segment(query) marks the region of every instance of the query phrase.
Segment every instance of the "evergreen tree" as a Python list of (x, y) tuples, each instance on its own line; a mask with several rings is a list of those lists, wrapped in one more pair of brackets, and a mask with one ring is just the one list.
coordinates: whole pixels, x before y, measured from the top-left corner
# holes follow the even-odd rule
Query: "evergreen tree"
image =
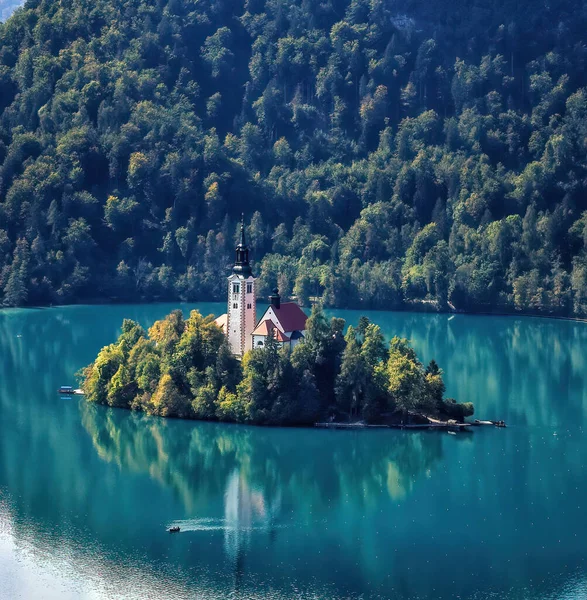
[(26, 303), (28, 296), (29, 249), (26, 239), (19, 239), (14, 251), (12, 263), (9, 269), (8, 280), (4, 288), (4, 297), (3, 304), (6, 306), (20, 306)]

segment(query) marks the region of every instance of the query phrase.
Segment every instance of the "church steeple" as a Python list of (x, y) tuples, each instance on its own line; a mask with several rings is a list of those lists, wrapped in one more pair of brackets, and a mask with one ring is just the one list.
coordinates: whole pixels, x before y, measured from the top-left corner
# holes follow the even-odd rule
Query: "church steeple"
[(241, 220), (240, 241), (235, 250), (236, 255), (235, 258), (235, 263), (232, 270), (234, 274), (238, 274), (246, 276), (252, 275), (252, 271), (249, 262), (249, 249), (246, 243), (245, 235), (244, 214), (242, 214)]
[(256, 282), (249, 261), (249, 249), (247, 245), (245, 236), (244, 215), (241, 220), (240, 239), (235, 250), (235, 262), (228, 280), (228, 300), (227, 323), (226, 331), (229, 345), (234, 355), (241, 356), (252, 347), (252, 333), (256, 325)]

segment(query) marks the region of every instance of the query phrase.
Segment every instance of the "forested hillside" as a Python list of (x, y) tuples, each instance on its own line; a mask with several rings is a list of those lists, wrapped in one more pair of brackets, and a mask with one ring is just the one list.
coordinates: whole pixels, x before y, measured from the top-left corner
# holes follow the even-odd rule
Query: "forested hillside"
[(587, 315), (587, 51), (583, 41), (587, 11), (582, 0), (531, 1), (315, 0), (30, 0), (0, 28), (0, 304), (13, 305), (99, 300), (206, 299), (225, 297), (224, 275), (232, 259), (237, 220), (244, 211), (262, 295), (277, 283), (284, 295), (294, 294), (303, 302), (321, 296), (326, 305), (393, 308), (424, 301), (470, 310), (517, 310)]

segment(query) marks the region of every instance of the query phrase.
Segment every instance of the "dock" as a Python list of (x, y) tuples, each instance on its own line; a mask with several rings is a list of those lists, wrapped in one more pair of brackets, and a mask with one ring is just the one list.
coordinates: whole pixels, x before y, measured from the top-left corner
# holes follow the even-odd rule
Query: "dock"
[(470, 423), (450, 423), (445, 422), (417, 424), (390, 424), (372, 425), (361, 423), (341, 423), (335, 422), (327, 423), (315, 423), (313, 427), (328, 429), (415, 429), (435, 429), (458, 430), (465, 430), (476, 425)]
[(506, 427), (504, 421), (480, 421), (460, 423), (452, 420), (447, 421), (443, 421), (427, 417), (428, 423), (412, 424), (400, 424), (402, 423), (372, 425), (361, 422), (348, 423), (338, 422), (319, 422), (314, 424), (314, 427), (328, 429), (402, 429), (417, 430), (436, 429), (454, 431), (468, 431), (472, 427), (476, 427), (486, 425), (491, 425), (497, 427)]

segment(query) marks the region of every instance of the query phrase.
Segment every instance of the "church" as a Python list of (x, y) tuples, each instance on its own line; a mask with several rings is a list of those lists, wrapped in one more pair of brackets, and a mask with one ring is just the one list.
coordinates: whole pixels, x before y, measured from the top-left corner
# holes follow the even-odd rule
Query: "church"
[(240, 241), (236, 248), (235, 262), (228, 280), (228, 298), (227, 313), (217, 318), (216, 323), (223, 328), (232, 352), (237, 356), (242, 356), (250, 349), (264, 347), (269, 336), (274, 337), (279, 346), (292, 349), (305, 338), (307, 316), (296, 302), (282, 302), (278, 290), (274, 289), (272, 294), (269, 298), (270, 304), (258, 321), (256, 307), (256, 281), (249, 262), (249, 249), (246, 243), (244, 221), (241, 222)]

